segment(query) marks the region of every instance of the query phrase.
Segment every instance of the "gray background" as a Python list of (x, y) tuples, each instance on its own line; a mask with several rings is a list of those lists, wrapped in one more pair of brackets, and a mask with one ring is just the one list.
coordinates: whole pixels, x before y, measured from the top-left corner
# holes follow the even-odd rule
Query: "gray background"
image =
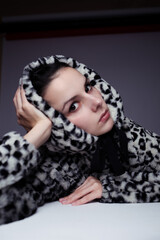
[(2, 64), (0, 99), (0, 136), (9, 131), (14, 130), (24, 133), (24, 130), (17, 123), (13, 101), (13, 97), (17, 87), (20, 76), (25, 65), (39, 57), (48, 56), (58, 54), (62, 54), (66, 56), (70, 56), (85, 64), (89, 67), (93, 68), (120, 93), (123, 99), (125, 115), (132, 119), (149, 130), (153, 131), (160, 134), (160, 129), (159, 125), (160, 119), (160, 107), (159, 109), (160, 98), (160, 32), (147, 32), (145, 33), (133, 33), (86, 36), (55, 38), (43, 39), (17, 40), (8, 41), (4, 39), (3, 43)]

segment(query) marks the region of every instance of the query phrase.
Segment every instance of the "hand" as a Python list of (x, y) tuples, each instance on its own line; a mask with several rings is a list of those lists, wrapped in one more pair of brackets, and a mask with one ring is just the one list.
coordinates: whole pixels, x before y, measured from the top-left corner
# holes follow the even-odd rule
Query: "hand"
[(16, 110), (17, 120), (18, 124), (22, 126), (28, 131), (32, 129), (38, 122), (43, 121), (50, 121), (45, 115), (31, 104), (30, 104), (26, 98), (25, 93), (23, 87), (19, 87), (16, 92), (13, 100)]
[(37, 148), (38, 148), (42, 145), (49, 139), (51, 132), (52, 127), (52, 123), (50, 119), (48, 118), (40, 111), (27, 101), (23, 87), (19, 87), (17, 90), (13, 100), (16, 110), (17, 117), (18, 119), (18, 123), (25, 128), (28, 132), (24, 137), (24, 139), (25, 139), (32, 144)]
[(81, 186), (76, 189), (73, 193), (66, 197), (59, 199), (59, 201), (63, 204), (71, 204), (75, 206), (84, 204), (90, 202), (95, 199), (101, 198), (102, 196), (102, 186), (100, 181), (94, 177), (90, 176), (89, 176)]

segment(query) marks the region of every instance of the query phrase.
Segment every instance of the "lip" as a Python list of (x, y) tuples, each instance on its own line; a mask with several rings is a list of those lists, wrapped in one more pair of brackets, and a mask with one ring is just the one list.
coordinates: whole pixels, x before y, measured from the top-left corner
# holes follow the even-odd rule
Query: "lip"
[(104, 123), (105, 122), (109, 119), (110, 115), (109, 110), (107, 110), (101, 114), (99, 121), (100, 122)]

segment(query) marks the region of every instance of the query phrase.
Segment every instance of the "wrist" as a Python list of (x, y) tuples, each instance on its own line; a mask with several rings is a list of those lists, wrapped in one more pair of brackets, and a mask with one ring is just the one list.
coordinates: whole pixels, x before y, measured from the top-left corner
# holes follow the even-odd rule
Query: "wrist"
[(40, 121), (24, 136), (25, 139), (32, 144), (37, 148), (38, 148), (46, 142), (50, 136), (52, 127), (52, 124), (50, 120), (49, 119), (45, 119)]

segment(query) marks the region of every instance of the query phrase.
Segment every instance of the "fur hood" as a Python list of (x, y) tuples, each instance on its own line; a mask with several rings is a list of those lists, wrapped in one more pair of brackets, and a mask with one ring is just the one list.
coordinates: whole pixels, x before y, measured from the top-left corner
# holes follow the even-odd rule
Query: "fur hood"
[(46, 64), (50, 64), (54, 63), (55, 59), (61, 62), (67, 63), (71, 67), (79, 71), (83, 75), (88, 78), (97, 89), (99, 89), (105, 101), (108, 105), (110, 112), (115, 124), (120, 129), (124, 118), (122, 101), (120, 96), (115, 89), (97, 74), (94, 70), (79, 62), (70, 57), (66, 57), (61, 55), (56, 55), (52, 56), (40, 58), (36, 61), (29, 64), (24, 68), (23, 75), (20, 80), (20, 83), (22, 83), (25, 90), (26, 96), (29, 101), (30, 102), (47, 116), (50, 118), (53, 123), (51, 138), (49, 140), (46, 145), (50, 151), (56, 152), (63, 151), (71, 153), (78, 152), (94, 152), (95, 148), (98, 137), (92, 135), (87, 133), (83, 130), (77, 127), (67, 119), (62, 114), (51, 107), (46, 102), (42, 97), (38, 95), (31, 82), (29, 78), (29, 73), (36, 67), (40, 65)]

